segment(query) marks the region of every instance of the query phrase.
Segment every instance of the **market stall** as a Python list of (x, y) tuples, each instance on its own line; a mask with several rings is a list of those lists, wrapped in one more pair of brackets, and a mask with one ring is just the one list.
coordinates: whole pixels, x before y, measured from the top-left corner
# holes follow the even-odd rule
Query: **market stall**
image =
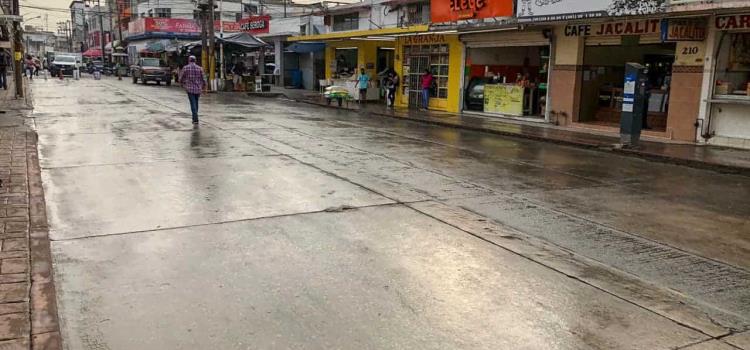
[[(264, 51), (262, 50), (270, 45), (253, 35), (245, 32), (225, 34), (222, 38), (218, 33), (215, 38), (218, 52), (218, 45), (223, 44), (224, 56), (227, 79), (224, 83), (224, 90), (232, 90), (236, 88), (233, 86), (233, 74), (231, 70), (235, 63), (242, 61), (250, 69), (246, 69), (240, 81), (241, 86), (238, 90), (246, 90), (251, 91), (256, 90), (256, 75), (264, 73), (256, 66), (261, 62), (248, 62), (256, 60), (251, 60), (248, 54), (253, 52)], [(182, 46), (183, 55), (191, 54), (199, 56), (202, 50), (202, 41), (195, 41)], [(268, 85), (270, 89), (270, 83), (262, 82), (261, 85)], [(221, 62), (217, 62), (217, 67), (221, 67)]]

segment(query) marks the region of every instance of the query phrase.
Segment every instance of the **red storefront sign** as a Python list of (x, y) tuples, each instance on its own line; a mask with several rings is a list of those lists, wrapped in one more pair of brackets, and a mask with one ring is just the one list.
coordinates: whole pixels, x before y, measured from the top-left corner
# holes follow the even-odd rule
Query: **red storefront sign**
[(451, 22), (468, 19), (476, 19), (498, 17), (509, 17), (513, 16), (513, 0), (433, 0), (430, 5), (431, 9), (431, 20), (436, 23), (443, 22)]
[(239, 23), (239, 30), (253, 34), (269, 33), (270, 29), (270, 16), (265, 15), (263, 16), (254, 16), (246, 18), (241, 19)]
[[(158, 33), (183, 34), (201, 34), (201, 27), (195, 20), (191, 19), (157, 18), (142, 18), (129, 23), (129, 34), (134, 35), (157, 32)], [(236, 32), (240, 31), (240, 23), (234, 22), (223, 22), (224, 32)], [(220, 31), (220, 21), (215, 21), (214, 26), (215, 31)]]
[(715, 23), (716, 29), (723, 30), (729, 30), (750, 29), (750, 14), (737, 14), (739, 15), (720, 16), (716, 18)]

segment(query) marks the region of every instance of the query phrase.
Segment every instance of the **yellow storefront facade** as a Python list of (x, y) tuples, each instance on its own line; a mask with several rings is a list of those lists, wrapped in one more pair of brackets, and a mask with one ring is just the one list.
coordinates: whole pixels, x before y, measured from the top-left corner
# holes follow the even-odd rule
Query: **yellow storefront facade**
[(432, 92), (429, 104), (429, 109), (450, 112), (459, 112), (461, 95), (463, 45), (455, 34), (422, 34), (416, 35), (398, 36), (395, 43), (395, 59), (394, 68), (401, 79), (402, 83), (397, 92), (396, 99), (396, 107), (422, 107), (420, 102), (421, 84), (421, 76), (428, 67), (435, 77), (436, 87)]

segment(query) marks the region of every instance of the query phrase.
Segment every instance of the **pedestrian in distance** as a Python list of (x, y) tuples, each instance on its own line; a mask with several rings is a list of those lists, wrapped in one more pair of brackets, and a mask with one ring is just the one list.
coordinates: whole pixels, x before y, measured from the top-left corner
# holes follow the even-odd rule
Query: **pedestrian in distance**
[(196, 56), (190, 56), (188, 60), (188, 64), (182, 69), (179, 80), (187, 93), (192, 114), (192, 123), (197, 126), (199, 122), (198, 112), (199, 108), (199, 99), (205, 85), (204, 76), (204, 72), (202, 68), (196, 64)]
[(388, 77), (386, 81), (387, 93), (387, 105), (390, 107), (394, 107), (396, 92), (400, 82), (399, 75), (394, 72), (390, 72)]
[(0, 86), (5, 90), (7, 90), (7, 68), (10, 63), (10, 56), (4, 49), (0, 49)]
[(242, 91), (241, 86), (243, 77), (246, 72), (246, 69), (243, 61), (238, 61), (240, 62), (235, 63), (232, 68), (233, 84), (234, 91)]
[(421, 76), (422, 96), (422, 107), (425, 111), (429, 109), (429, 100), (434, 78), (430, 70), (425, 68), (425, 73)]
[(35, 65), (31, 55), (27, 55), (25, 60), (24, 63), (25, 66), (24, 73), (30, 80), (33, 80), (33, 76)]
[(367, 91), (369, 86), (370, 78), (366, 73), (365, 69), (361, 67), (359, 76), (357, 78), (357, 83), (359, 91), (359, 103), (365, 103), (367, 96)]

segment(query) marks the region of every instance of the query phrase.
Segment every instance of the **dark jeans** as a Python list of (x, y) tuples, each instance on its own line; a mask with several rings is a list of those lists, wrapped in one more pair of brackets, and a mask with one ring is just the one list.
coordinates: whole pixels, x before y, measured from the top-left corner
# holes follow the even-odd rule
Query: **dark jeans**
[(396, 88), (395, 87), (393, 88), (389, 88), (388, 91), (389, 106), (394, 106), (396, 92)]
[(7, 90), (7, 71), (6, 67), (0, 67), (0, 87), (1, 87), (6, 90)]
[(188, 93), (188, 96), (191, 110), (192, 114), (192, 120), (195, 124), (199, 121), (198, 116), (199, 102), (200, 94), (196, 94)]

